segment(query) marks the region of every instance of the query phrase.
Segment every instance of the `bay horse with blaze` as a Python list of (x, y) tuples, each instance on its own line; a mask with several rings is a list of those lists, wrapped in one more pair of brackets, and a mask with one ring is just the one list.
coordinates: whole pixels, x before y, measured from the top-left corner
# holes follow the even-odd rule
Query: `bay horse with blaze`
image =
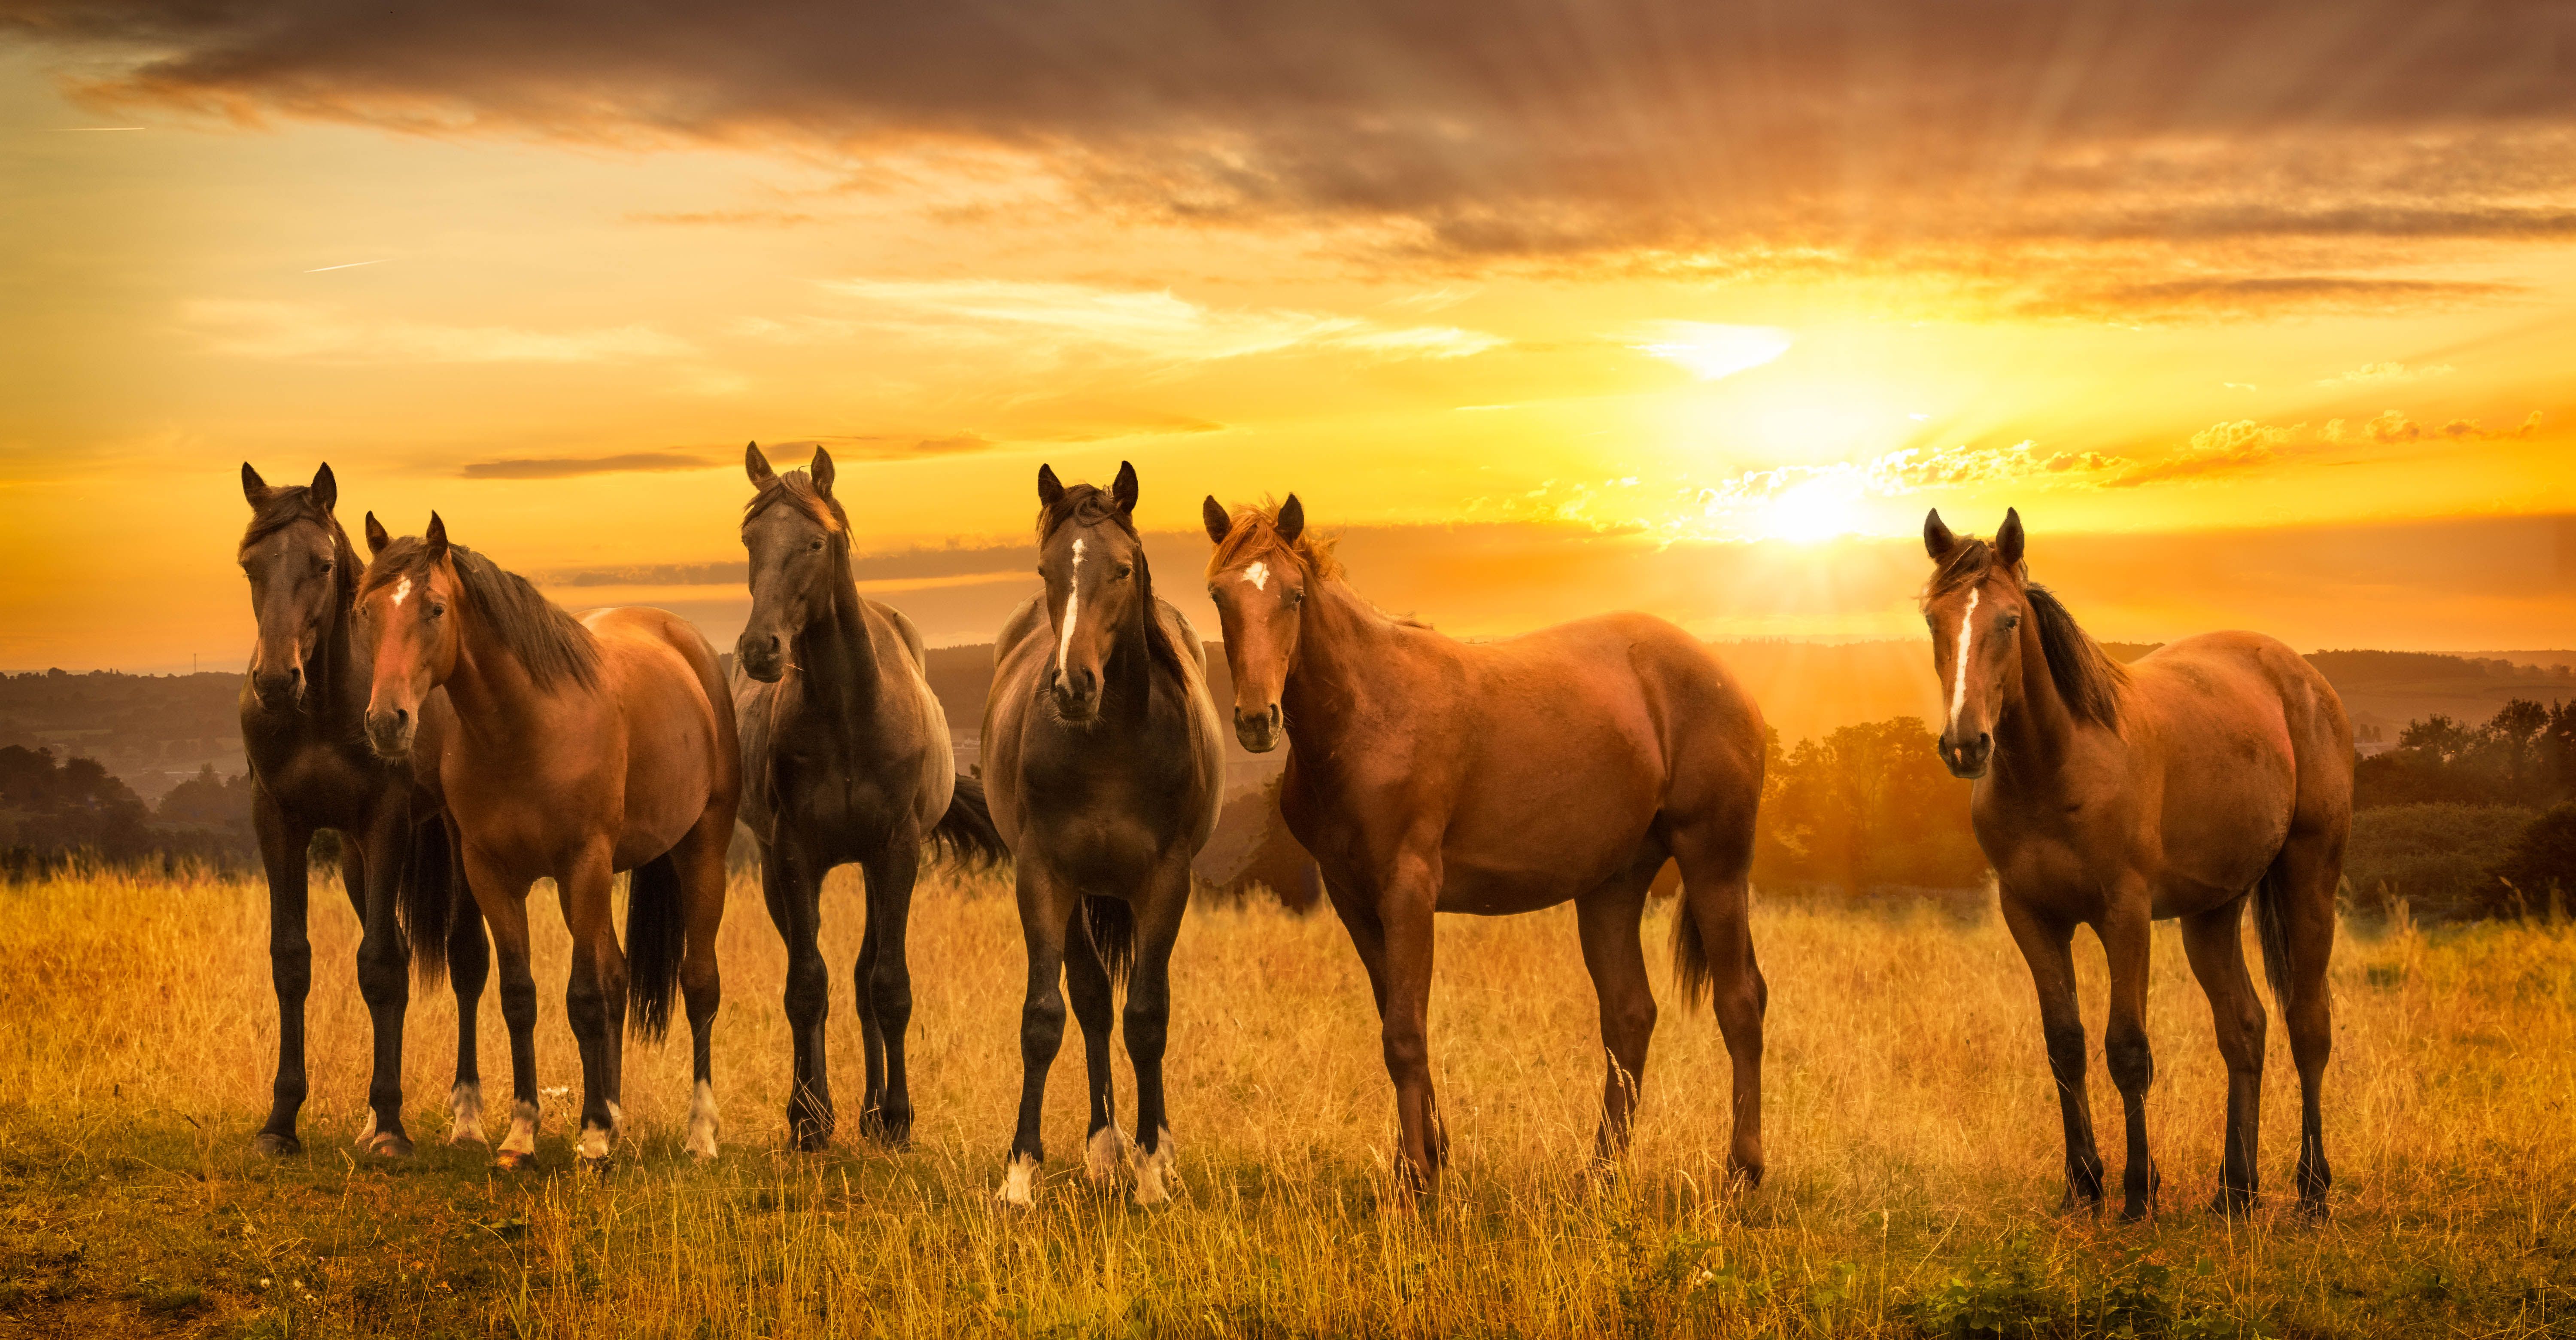
[(818, 946), (823, 877), (837, 864), (858, 862), (865, 878), (865, 929), (853, 976), (867, 1072), (860, 1128), (892, 1146), (906, 1143), (914, 1115), (906, 1078), (905, 1044), (912, 1003), (906, 947), (908, 913), (925, 843), (965, 859), (988, 861), (1005, 854), (976, 777), (958, 777), (945, 712), (926, 680), (924, 640), (904, 614), (859, 595), (851, 569), (851, 523), (833, 492), (835, 463), (818, 447), (808, 469), (777, 473), (755, 443), (746, 448), (746, 471), (756, 490), (742, 517), (753, 606), (736, 650), (733, 694), (742, 737), (742, 821), (757, 840), (767, 909), (789, 952), (784, 1006), (793, 1037), (793, 1082), (787, 1115), (793, 1142), (809, 1151), (827, 1145), (835, 1125), (825, 1046), (831, 980)]
[(307, 1094), (303, 1011), (312, 980), (307, 901), (310, 841), (320, 828), (339, 832), (345, 891), (362, 924), (356, 975), (373, 1027), (370, 1123), (357, 1142), (371, 1153), (400, 1157), (413, 1151), (402, 1118), (401, 1041), (410, 988), (403, 922), (416, 920), (451, 930), (416, 961), (428, 983), (445, 967), (457, 993), (459, 1030), (451, 1141), (480, 1139), (475, 1022), (489, 957), (479, 917), (450, 918), (447, 908), (454, 898), (447, 836), (435, 794), (415, 787), (409, 770), (389, 765), (366, 748), (363, 719), (372, 678), (369, 646), (356, 635), (354, 612), (362, 565), (336, 517), (337, 479), (324, 463), (308, 485), (271, 486), (245, 461), (240, 480), (253, 514), (236, 553), (250, 589), (259, 632), (238, 705), (253, 788), (253, 821), (270, 896), (270, 961), (281, 1026), (272, 1110), (254, 1142), (262, 1152), (283, 1155), (301, 1150), (296, 1121)]
[(2321, 1136), (2320, 1093), (2332, 1037), (2327, 975), (2353, 790), (2351, 731), (2339, 697), (2324, 677), (2285, 644), (2251, 632), (2220, 632), (2179, 639), (2124, 667), (2107, 655), (2048, 590), (2028, 579), (2022, 520), (2011, 510), (1992, 542), (1956, 535), (1931, 511), (1923, 536), (1935, 569), (1922, 603), (1948, 708), (1938, 750), (1954, 776), (1973, 779), (1972, 825), (1998, 879), (2003, 916), (2032, 974), (2066, 1137), (2067, 1205), (2103, 1202), (2103, 1172), (2086, 1094), (2087, 1051), (2069, 946), (2075, 925), (2091, 925), (2104, 948), (2110, 981), (2104, 1057), (2123, 1104), (2127, 1150), (2122, 1182), (2124, 1219), (2153, 1213), (2159, 1181), (2148, 1147), (2144, 1102), (2155, 1068), (2144, 1021), (2152, 920), (2179, 917), (2186, 957), (2208, 998), (2230, 1082), (2217, 1211), (2237, 1213), (2253, 1203), (2266, 1016), (2245, 964), (2240, 925), (2250, 900), (2267, 975), (2286, 1020), (2304, 1101), (2296, 1184), (2303, 1207), (2323, 1213), (2331, 1178)]
[[(373, 690), (366, 716), (367, 738), (379, 754), (437, 779), (468, 885), (493, 933), (513, 1060), (513, 1118), (495, 1162), (514, 1168), (535, 1156), (539, 1105), (533, 1035), (536, 1011), (525, 898), (535, 879), (554, 879), (574, 946), (566, 1000), (585, 1078), (578, 1155), (589, 1165), (607, 1160), (620, 1125), (622, 1046), (630, 997), (648, 1039), (666, 1032), (674, 986), (684, 993), (694, 1041), (693, 1089), (684, 1147), (696, 1157), (714, 1156), (717, 1122), (709, 1052), (720, 987), (714, 946), (725, 900), (725, 856), (736, 818), (740, 765), (732, 710), (712, 650), (690, 624), (664, 611), (638, 607), (593, 610), (576, 619), (488, 559), (450, 541), (435, 513), (422, 537), (390, 538), (370, 515), (366, 532), (373, 556), (357, 595), (373, 648)], [(613, 925), (613, 873), (633, 870), (624, 948)], [(433, 929), (413, 923), (415, 945)]]
[(984, 726), (985, 776), (993, 819), (1013, 850), (1028, 970), (1021, 1034), (1024, 1087), (1001, 1198), (1024, 1207), (1032, 1202), (1043, 1151), (1041, 1121), (1046, 1077), (1062, 1041), (1066, 994), (1083, 1033), (1091, 1104), (1085, 1170), (1096, 1183), (1114, 1177), (1125, 1140), (1115, 1125), (1109, 1034), (1116, 987), (1127, 982), (1124, 1034), (1137, 1085), (1134, 1198), (1142, 1205), (1163, 1202), (1173, 1153), (1163, 1074), (1170, 1005), (1169, 963), (1191, 889), (1190, 862), (1212, 835), (1221, 801), (1223, 762), (1220, 727), (1206, 684), (1204, 647), (1184, 617), (1155, 595), (1146, 554), (1132, 517), (1140, 491), (1133, 466), (1125, 463), (1110, 490), (1062, 485), (1050, 467), (1040, 466), (1039, 571), (1045, 590), (1013, 612), (999, 637)]
[(1448, 1144), (1433, 1092), (1426, 1034), (1436, 912), (1511, 915), (1574, 902), (1583, 958), (1597, 991), (1607, 1070), (1595, 1153), (1605, 1162), (1626, 1149), (1657, 1012), (1638, 937), (1651, 883), (1668, 858), (1678, 864), (1685, 889), (1673, 936), (1677, 974), (1685, 998), (1713, 997), (1732, 1067), (1730, 1173), (1751, 1183), (1762, 1176), (1760, 1073), (1766, 993), (1749, 932), (1748, 876), (1766, 742), (1759, 709), (1715, 657), (1674, 625), (1639, 613), (1596, 617), (1489, 644), (1465, 644), (1374, 609), (1346, 583), (1329, 544), (1309, 533), (1296, 495), (1274, 510), (1203, 503), (1205, 527), (1216, 546), (1207, 569), (1235, 687), (1234, 728), (1244, 748), (1260, 753), (1293, 742), (1279, 796), (1290, 831), (1321, 865), (1328, 895), (1360, 954), (1381, 1016), (1384, 1059), (1397, 1094), (1405, 1181), (1419, 1193), (1434, 1190)]

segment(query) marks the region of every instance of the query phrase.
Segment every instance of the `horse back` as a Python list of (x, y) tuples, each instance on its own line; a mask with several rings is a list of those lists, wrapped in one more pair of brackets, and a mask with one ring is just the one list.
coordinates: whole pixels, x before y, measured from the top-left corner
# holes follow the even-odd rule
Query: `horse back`
[(2132, 775), (2151, 772), (2160, 807), (2154, 818), (2162, 856), (2175, 873), (2220, 891), (2251, 886), (2293, 827), (2348, 823), (2352, 773), (2349, 726), (2339, 697), (2322, 675), (2287, 646), (2265, 635), (2230, 630), (2178, 640), (2133, 663), (2123, 709), (2140, 719), (2123, 724), (2134, 757)]
[(665, 611), (644, 606), (587, 611), (577, 617), (598, 641), (605, 689), (614, 696), (623, 728), (625, 829), (618, 838), (617, 867), (625, 868), (659, 856), (707, 814), (721, 808), (729, 821), (739, 803), (741, 765), (733, 703), (711, 647), (692, 624)]

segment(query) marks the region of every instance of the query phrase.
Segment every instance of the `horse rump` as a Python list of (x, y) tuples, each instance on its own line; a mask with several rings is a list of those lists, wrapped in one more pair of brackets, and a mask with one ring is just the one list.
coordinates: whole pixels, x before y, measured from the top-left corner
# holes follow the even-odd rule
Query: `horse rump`
[(457, 873), (457, 863), (444, 817), (434, 815), (412, 825), (409, 831), (396, 901), (399, 919), (409, 946), (415, 980), (424, 988), (436, 987), (447, 971), (447, 949), (457, 901), (468, 895)]
[(636, 867), (631, 874), (625, 948), (629, 973), (629, 997), (635, 1029), (648, 1040), (660, 1041), (667, 1033), (685, 946), (685, 915), (682, 881), (669, 852)]
[(1008, 861), (1011, 853), (991, 818), (982, 778), (963, 774), (955, 779), (951, 802), (928, 837), (928, 845), (937, 856), (969, 868), (990, 868)]
[(1125, 984), (1132, 967), (1136, 941), (1136, 920), (1133, 906), (1124, 899), (1085, 894), (1080, 900), (1082, 926), (1114, 989)]

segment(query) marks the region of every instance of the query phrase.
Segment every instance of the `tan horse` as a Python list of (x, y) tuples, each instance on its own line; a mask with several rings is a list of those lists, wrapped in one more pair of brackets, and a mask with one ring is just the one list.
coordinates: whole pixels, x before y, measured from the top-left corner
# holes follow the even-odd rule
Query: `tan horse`
[(1678, 862), (1687, 892), (1674, 934), (1682, 993), (1694, 999), (1715, 982), (1716, 1011), (1734, 1067), (1730, 1169), (1750, 1181), (1761, 1177), (1760, 1072), (1765, 991), (1747, 926), (1749, 868), (1765, 752), (1760, 712), (1706, 648), (1667, 622), (1634, 613), (1588, 619), (1489, 645), (1468, 645), (1378, 612), (1345, 584), (1327, 546), (1308, 536), (1295, 495), (1274, 512), (1204, 503), (1205, 525), (1217, 546), (1208, 570), (1234, 684), (1236, 734), (1255, 753), (1293, 740), (1280, 796), (1287, 825), (1323, 868), (1328, 894), (1362, 958), (1381, 1016), (1385, 1060), (1397, 1092), (1407, 1182), (1429, 1191), (1447, 1154), (1432, 1087), (1426, 1033), (1435, 911), (1501, 915), (1575, 902), (1583, 956), (1597, 990), (1608, 1065), (1596, 1151), (1605, 1160), (1625, 1149), (1657, 1011), (1638, 940), (1650, 883), (1668, 858)]
[[(694, 1089), (685, 1146), (694, 1156), (713, 1156), (717, 1126), (709, 1044), (720, 991), (714, 946), (725, 898), (725, 856), (736, 819), (740, 766), (732, 708), (713, 653), (691, 624), (658, 609), (596, 609), (577, 620), (480, 555), (450, 543), (435, 514), (423, 538), (393, 539), (369, 516), (370, 563), (356, 599), (373, 644), (373, 691), (365, 721), (372, 746), (387, 759), (411, 758), (442, 790), (470, 889), (492, 931), (512, 1049), (515, 1111), (495, 1161), (513, 1167), (533, 1157), (539, 1108), (534, 1054), (535, 988), (530, 966), (526, 894), (539, 877), (556, 881), (574, 948), (566, 1001), (586, 1080), (578, 1152), (586, 1163), (606, 1160), (618, 1129), (623, 1037), (630, 994), (647, 1037), (666, 1031), (674, 983), (684, 992), (694, 1039)], [(612, 875), (634, 870), (624, 950), (613, 926)]]
[(2304, 1103), (2297, 1183), (2303, 1206), (2322, 1212), (2331, 1179), (2320, 1133), (2320, 1089), (2331, 1041), (2326, 979), (2352, 795), (2351, 728), (2328, 681), (2286, 645), (2254, 633), (2220, 632), (2178, 640), (2125, 668), (2109, 658), (2047, 590), (2027, 580), (2022, 522), (2010, 510), (1993, 543), (1953, 535), (1934, 511), (1926, 517), (1925, 545), (1937, 568), (1922, 602), (1948, 709), (1939, 751), (1955, 775), (1974, 779), (1973, 826), (1998, 877), (2003, 915), (2033, 974), (2067, 1142), (2068, 1204), (2103, 1200), (2103, 1172), (2085, 1092), (2087, 1057), (2069, 946), (2075, 925), (2093, 926), (2111, 970), (2105, 1060), (2123, 1099), (2127, 1141), (2123, 1217), (2153, 1212), (2158, 1180), (2145, 1137), (2145, 1098), (2154, 1067), (2144, 1022), (2151, 920), (2180, 917), (2187, 957), (2210, 1002), (2230, 1084), (2218, 1210), (2239, 1212), (2254, 1200), (2265, 1016), (2241, 953), (2241, 918), (2251, 892), (2267, 975), (2286, 1015)]

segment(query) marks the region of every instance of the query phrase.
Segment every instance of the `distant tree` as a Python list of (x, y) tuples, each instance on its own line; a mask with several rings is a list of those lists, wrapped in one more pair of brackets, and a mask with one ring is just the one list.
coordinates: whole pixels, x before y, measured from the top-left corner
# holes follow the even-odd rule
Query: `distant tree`
[(175, 854), (194, 854), (221, 861), (241, 862), (256, 856), (258, 849), (252, 814), (254, 784), (246, 772), (227, 778), (220, 778), (211, 764), (205, 764), (196, 776), (180, 783), (163, 796), (155, 812), (154, 830), (163, 848)]
[(2557, 805), (2531, 821), (2520, 833), (2498, 872), (2533, 908), (2544, 906), (2553, 889), (2565, 903), (2576, 903), (2576, 801)]
[(1854, 891), (1895, 886), (1961, 888), (1982, 884), (1987, 867), (1968, 820), (1969, 788), (1950, 776), (1939, 760), (1934, 735), (1916, 718), (1897, 718), (1840, 728), (1821, 740), (1807, 740), (1774, 761), (1766, 777), (1765, 800), (1757, 835), (1754, 879), (1764, 883), (1831, 885)]
[(21, 854), (13, 863), (42, 862), (81, 850), (120, 861), (141, 855), (150, 847), (144, 804), (133, 791), (93, 759), (77, 758), (57, 763), (52, 751), (0, 746), (0, 846)]
[(2576, 795), (2576, 702), (2548, 704), (2520, 698), (2509, 700), (2483, 725), (2470, 727), (2439, 713), (2410, 723), (2400, 732), (2397, 748), (2356, 762), (2356, 807), (2437, 803), (2541, 807)]

